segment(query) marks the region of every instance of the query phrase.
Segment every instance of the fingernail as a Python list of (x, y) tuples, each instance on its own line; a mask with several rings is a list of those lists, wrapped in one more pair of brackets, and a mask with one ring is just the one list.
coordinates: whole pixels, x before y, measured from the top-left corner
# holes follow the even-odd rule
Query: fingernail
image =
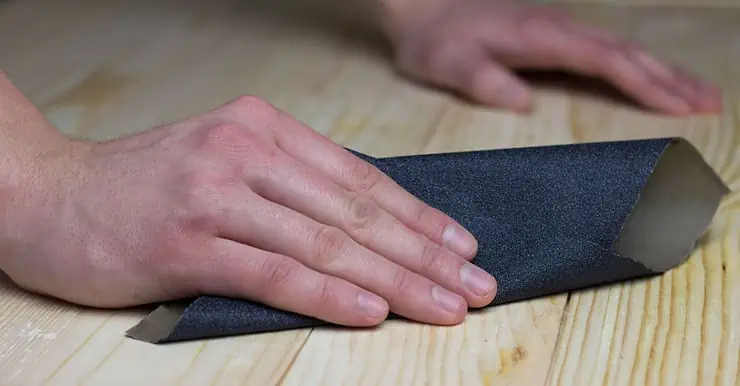
[(460, 270), (460, 278), (461, 280), (468, 290), (479, 296), (486, 296), (495, 288), (495, 281), (493, 277), (480, 268), (470, 263), (466, 263)]
[(452, 313), (456, 313), (461, 306), (463, 305), (462, 298), (443, 288), (439, 286), (434, 286), (432, 289), (432, 295), (433, 299), (437, 302), (437, 304), (447, 311)]
[(450, 224), (445, 229), (442, 236), (443, 244), (452, 251), (462, 256), (466, 257), (474, 254), (477, 248), (477, 243), (474, 237), (468, 232), (456, 225)]
[(373, 294), (372, 294), (362, 292), (357, 295), (357, 302), (358, 306), (364, 310), (367, 314), (373, 318), (382, 318), (386, 316), (387, 310), (385, 302), (383, 299)]

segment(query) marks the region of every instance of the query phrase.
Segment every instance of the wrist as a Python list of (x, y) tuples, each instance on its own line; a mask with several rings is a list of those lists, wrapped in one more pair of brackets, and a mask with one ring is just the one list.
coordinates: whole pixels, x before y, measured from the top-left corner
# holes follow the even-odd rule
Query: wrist
[(24, 256), (34, 252), (39, 243), (51, 236), (49, 232), (66, 226), (63, 210), (73, 191), (83, 179), (84, 164), (84, 156), (90, 152), (88, 145), (70, 140), (46, 142), (44, 148), (32, 153), (24, 153), (14, 157), (6, 157), (0, 165), (3, 171), (0, 181), (0, 270), (5, 271), (8, 266), (23, 265)]
[(4, 74), (0, 73), (0, 154), (0, 252), (0, 270), (4, 267), (9, 260), (19, 255), (18, 250), (29, 243), (29, 232), (33, 233), (34, 224), (41, 225), (38, 218), (55, 214), (47, 213), (51, 203), (59, 197), (65, 180), (75, 171), (77, 162), (90, 146), (86, 142), (72, 140), (61, 133), (13, 86)]

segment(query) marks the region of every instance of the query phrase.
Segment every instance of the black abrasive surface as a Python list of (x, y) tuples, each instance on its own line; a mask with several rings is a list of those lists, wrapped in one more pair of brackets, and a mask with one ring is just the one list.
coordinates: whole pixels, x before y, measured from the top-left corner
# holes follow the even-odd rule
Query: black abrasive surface
[[(479, 243), (479, 252), (474, 262), (497, 278), (499, 286), (494, 305), (507, 303), (657, 274), (632, 257), (622, 257), (614, 250), (614, 244), (663, 151), (673, 143), (673, 139), (643, 140), (409, 156), (378, 159), (355, 153), (378, 167), (406, 189), (428, 204), (445, 212), (473, 233)], [(250, 302), (203, 295), (185, 307), (175, 325), (162, 336), (145, 338), (132, 329), (134, 337), (155, 342), (166, 342), (299, 328), (326, 324), (321, 321)]]

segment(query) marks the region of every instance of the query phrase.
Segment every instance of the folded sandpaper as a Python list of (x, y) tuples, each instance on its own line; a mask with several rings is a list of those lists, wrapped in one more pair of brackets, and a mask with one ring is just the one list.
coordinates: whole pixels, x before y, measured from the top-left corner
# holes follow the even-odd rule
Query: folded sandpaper
[[(446, 213), (472, 232), (479, 242), (479, 252), (473, 262), (498, 279), (498, 293), (492, 306), (660, 274), (683, 263), (711, 221), (723, 197), (730, 191), (690, 143), (680, 138), (653, 139), (564, 145), (377, 158), (352, 152), (376, 166), (407, 190), (428, 204)], [(311, 327), (329, 323), (244, 300), (202, 295), (198, 298), (163, 304), (126, 333), (130, 338), (159, 343)]]

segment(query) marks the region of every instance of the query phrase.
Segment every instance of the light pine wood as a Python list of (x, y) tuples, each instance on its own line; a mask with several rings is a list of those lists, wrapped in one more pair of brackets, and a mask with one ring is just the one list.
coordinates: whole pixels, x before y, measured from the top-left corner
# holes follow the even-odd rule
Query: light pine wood
[[(0, 65), (63, 132), (73, 136), (103, 139), (133, 133), (167, 121), (202, 112), (241, 94), (258, 94), (343, 145), (378, 156), (679, 135), (692, 141), (733, 190), (740, 188), (739, 118), (740, 9), (570, 6), (577, 15), (631, 37), (725, 87), (729, 96), (722, 117), (667, 118), (643, 112), (605, 98), (538, 86), (536, 111), (529, 116), (469, 106), (443, 93), (424, 89), (395, 76), (381, 51), (366, 43), (353, 22), (359, 13), (343, 13), (339, 21), (305, 3), (231, 0), (171, 0), (154, 2), (24, 0), (0, 4)], [(126, 339), (122, 333), (150, 310), (142, 309), (120, 311), (90, 310), (24, 293), (0, 278), (0, 385), (72, 384), (107, 385), (274, 385), (512, 385), (519, 382), (529, 385), (740, 385), (740, 247), (740, 193), (728, 196), (703, 242), (686, 265), (657, 278), (493, 308), (473, 314), (460, 326), (445, 328), (395, 321), (369, 332), (322, 328), (157, 346)]]
[(285, 385), (325, 385), (330, 384), (397, 385), (488, 385), (541, 384), (547, 373), (557, 333), (565, 296), (489, 309), (472, 315), (461, 325), (451, 328), (440, 328), (400, 322), (387, 323), (377, 331), (367, 332), (346, 331), (337, 332), (332, 329), (317, 329), (311, 335), (285, 378)]
[(635, 284), (617, 286), (574, 294), (566, 307), (566, 315), (549, 379), (551, 385), (593, 384), (604, 385), (734, 385), (739, 382), (740, 338), (737, 331), (740, 320), (740, 266), (738, 262), (738, 240), (740, 236), (740, 222), (736, 213), (725, 213), (717, 219), (717, 223), (710, 231), (710, 236), (715, 239), (693, 255), (688, 263), (662, 277)]

